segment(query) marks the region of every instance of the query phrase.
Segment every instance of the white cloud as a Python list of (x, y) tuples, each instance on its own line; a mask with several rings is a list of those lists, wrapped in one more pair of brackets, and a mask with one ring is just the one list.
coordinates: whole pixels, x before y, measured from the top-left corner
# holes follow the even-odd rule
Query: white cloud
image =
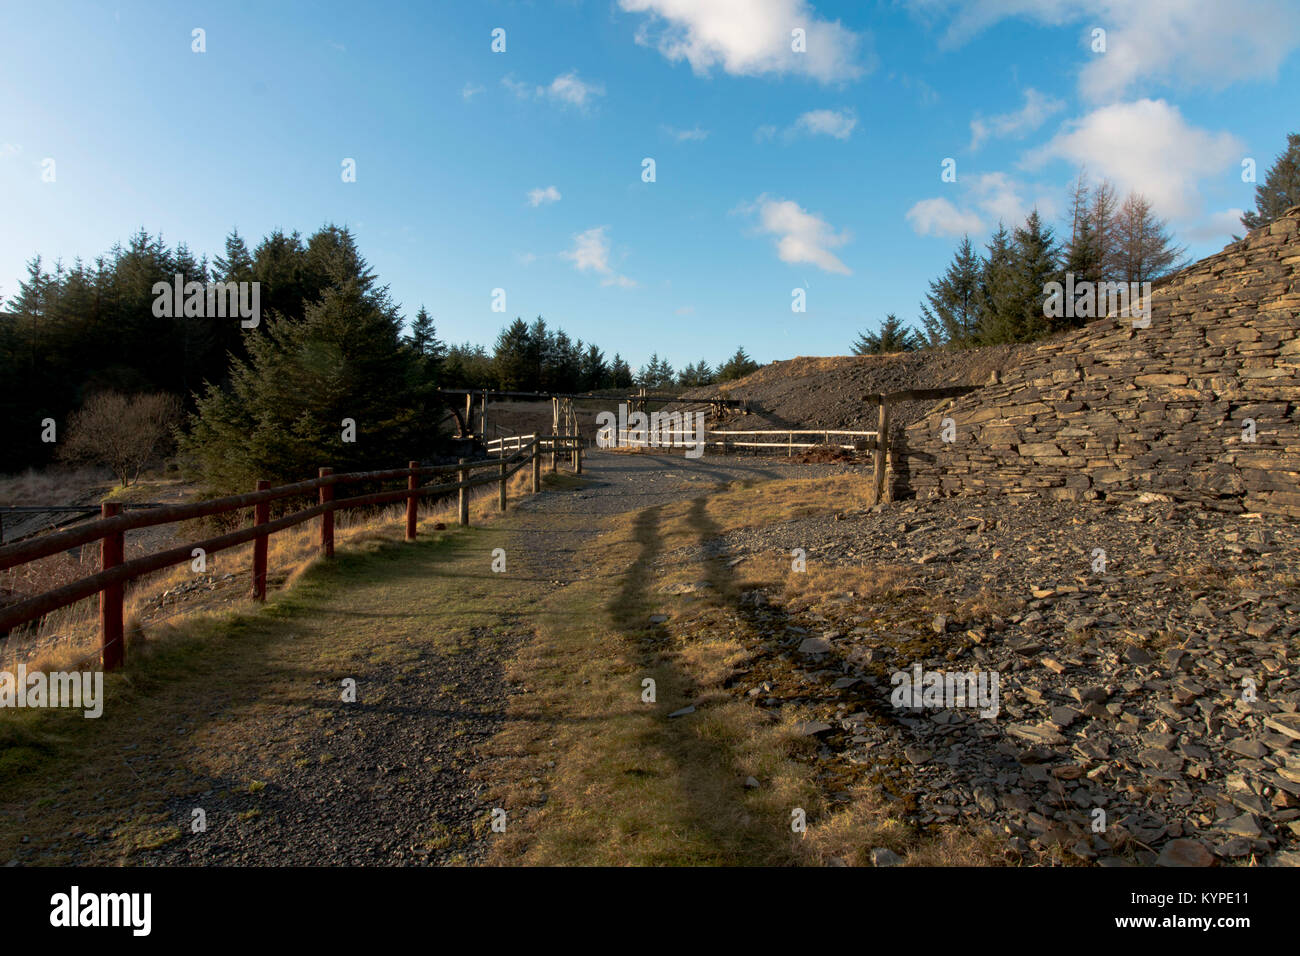
[(1052, 115), (1064, 109), (1066, 102), (1043, 94), (1032, 88), (1026, 88), (1025, 93), (1025, 104), (1020, 110), (987, 118), (977, 115), (971, 122), (972, 139), (971, 150), (977, 149), (990, 136), (1020, 135), (1037, 129)]
[[(1004, 18), (1027, 18), (1053, 26), (1077, 26), (1080, 30), (1079, 46), (1085, 62), (1079, 77), (1080, 91), (1092, 100), (1118, 99), (1136, 83), (1152, 79), (1175, 87), (1198, 86), (1221, 89), (1241, 80), (1275, 79), (1280, 65), (1300, 43), (1300, 6), (1289, 0), (1140, 0), (907, 0), (914, 11), (930, 21), (947, 23), (944, 45), (956, 46)], [(1103, 53), (1091, 53), (1091, 29), (1106, 28), (1107, 50)]]
[(485, 91), (484, 87), (480, 85), (476, 85), (468, 81), (462, 89), (461, 94), (466, 101), (472, 100), (473, 97)]
[(549, 203), (557, 202), (562, 198), (561, 194), (553, 184), (543, 188), (535, 188), (529, 191), (528, 196), (528, 201), (530, 206), (535, 207)]
[(1244, 154), (1244, 145), (1230, 133), (1213, 133), (1188, 125), (1177, 108), (1162, 100), (1143, 99), (1135, 102), (1115, 104), (1097, 109), (1071, 124), (1042, 147), (1029, 153), (1025, 161), (1031, 167), (1055, 158), (1064, 159), (1095, 176), (1112, 180), (1123, 195), (1132, 189), (1145, 195), (1161, 217), (1178, 219), (1194, 215), (1199, 207), (1198, 182), (1203, 177), (1225, 173), (1225, 168), (1237, 165)]
[(993, 219), (1008, 224), (1018, 224), (1029, 214), (1030, 206), (1021, 198), (1019, 185), (1005, 173), (996, 172), (981, 174), (968, 178), (967, 185), (977, 205)]
[(839, 110), (819, 109), (803, 113), (795, 122), (793, 129), (815, 135), (828, 135), (840, 140), (847, 140), (857, 124), (857, 119), (852, 110), (844, 109)]
[(21, 147), (10, 143), (2, 143), (0, 146), (0, 159), (4, 159), (16, 155), (21, 151)]
[(519, 98), (524, 99), (528, 98), (533, 95), (535, 88), (526, 83), (514, 79), (512, 75), (508, 74), (502, 78), (501, 82), (502, 86)]
[(755, 130), (754, 136), (755, 142), (765, 142), (774, 140), (779, 135), (787, 144), (803, 136), (827, 135), (840, 140), (849, 139), (858, 122), (855, 111), (845, 108), (840, 110), (823, 109), (811, 110), (802, 114), (789, 126), (783, 129), (775, 125), (762, 125)]
[(608, 226), (598, 226), (589, 229), (574, 236), (574, 245), (571, 250), (561, 253), (562, 257), (571, 261), (579, 272), (595, 272), (602, 277), (602, 285), (616, 285), (626, 288), (636, 287), (635, 281), (614, 271), (609, 262), (610, 254), (610, 244), (607, 234)]
[(575, 69), (566, 73), (558, 75), (546, 86), (536, 86), (514, 79), (513, 75), (508, 75), (502, 78), (502, 85), (519, 99), (546, 99), (564, 106), (572, 106), (585, 111), (596, 97), (603, 96), (605, 92), (602, 84), (582, 80)]
[[(874, 66), (874, 56), (858, 56), (865, 37), (848, 29), (839, 22), (820, 19), (808, 0), (619, 0), (624, 11), (651, 15), (637, 30), (636, 42), (654, 46), (671, 61), (686, 60), (697, 75), (707, 75), (715, 65), (732, 75), (797, 74), (828, 84), (856, 78)], [(805, 52), (792, 50), (792, 29), (805, 30)]]
[[(1012, 229), (1020, 225), (1035, 208), (1048, 223), (1056, 218), (1061, 210), (1054, 191), (1047, 192), (1017, 181), (1004, 172), (963, 174), (955, 186), (956, 201), (941, 196), (916, 202), (906, 215), (906, 219), (919, 235), (958, 236), (968, 233), (979, 234), (997, 221)], [(1024, 194), (1032, 190), (1035, 194), (1032, 202), (1026, 199)]]
[(674, 314), (680, 316), (687, 316), (694, 314), (695, 310), (693, 306), (682, 306), (674, 310)]
[(957, 236), (967, 233), (978, 232), (982, 229), (982, 223), (978, 215), (972, 212), (960, 210), (946, 198), (937, 197), (920, 201), (913, 205), (906, 215), (907, 220), (918, 235)]
[(665, 132), (679, 142), (692, 141), (702, 141), (708, 137), (710, 131), (702, 129), (698, 126), (690, 129), (679, 129), (666, 125), (662, 127)]
[(776, 236), (777, 253), (781, 261), (792, 264), (810, 263), (827, 272), (848, 275), (852, 272), (831, 250), (847, 243), (851, 237), (847, 229), (837, 233), (821, 216), (809, 213), (793, 201), (773, 198), (763, 194), (754, 203), (742, 205), (741, 210), (749, 213), (757, 212), (760, 232)]
[(597, 83), (589, 83), (579, 78), (576, 69), (555, 78), (546, 90), (546, 95), (555, 100), (584, 109), (588, 106), (590, 100), (595, 97), (604, 95), (604, 86)]

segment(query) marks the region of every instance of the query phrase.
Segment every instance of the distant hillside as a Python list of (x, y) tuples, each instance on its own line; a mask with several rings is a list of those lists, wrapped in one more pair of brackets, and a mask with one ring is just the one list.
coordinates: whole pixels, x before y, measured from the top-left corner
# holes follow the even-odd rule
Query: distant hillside
[[(730, 416), (724, 428), (750, 428), (804, 426), (850, 429), (871, 429), (877, 421), (874, 406), (864, 401), (862, 396), (918, 388), (935, 388), (956, 385), (985, 385), (993, 374), (1015, 366), (1021, 358), (1033, 351), (1033, 345), (1005, 345), (967, 350), (932, 350), (872, 356), (802, 357), (770, 363), (744, 379), (686, 392), (692, 398), (724, 397), (752, 401), (751, 414)], [(901, 427), (920, 419), (934, 402), (903, 403), (891, 412), (891, 419)]]

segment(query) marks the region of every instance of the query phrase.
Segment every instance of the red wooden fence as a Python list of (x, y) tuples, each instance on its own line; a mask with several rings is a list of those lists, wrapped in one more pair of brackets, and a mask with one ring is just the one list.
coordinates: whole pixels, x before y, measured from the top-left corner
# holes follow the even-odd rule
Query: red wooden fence
[[(100, 572), (0, 609), (0, 634), (98, 593), (103, 669), (116, 669), (124, 660), (123, 598), (127, 581), (192, 559), (194, 548), (211, 554), (253, 541), (252, 597), (264, 601), (266, 594), (268, 541), (271, 534), (320, 516), (320, 552), (327, 558), (334, 554), (334, 513), (341, 510), (406, 501), (406, 540), (415, 540), (418, 499), (459, 489), (459, 524), (468, 525), (468, 490), (498, 481), (500, 508), (505, 510), (507, 478), (532, 461), (534, 493), (537, 489), (541, 448), (567, 444), (582, 453), (576, 439), (559, 436), (537, 436), (509, 458), (426, 467), (411, 461), (406, 468), (335, 475), (330, 468), (321, 468), (317, 478), (273, 488), (261, 480), (254, 492), (187, 504), (169, 505), (123, 514), (118, 503), (103, 503), (100, 519), (81, 526), (0, 547), (0, 572), (99, 540), (102, 564)], [(125, 557), (125, 531), (235, 512), (252, 507), (252, 526), (127, 561)], [(337, 486), (406, 479), (406, 488), (341, 498), (334, 495)], [(317, 505), (270, 520), (270, 502), (305, 495), (318, 492)], [(455, 480), (422, 486), (424, 477), (455, 475)], [(495, 473), (475, 478), (473, 471), (486, 468)]]

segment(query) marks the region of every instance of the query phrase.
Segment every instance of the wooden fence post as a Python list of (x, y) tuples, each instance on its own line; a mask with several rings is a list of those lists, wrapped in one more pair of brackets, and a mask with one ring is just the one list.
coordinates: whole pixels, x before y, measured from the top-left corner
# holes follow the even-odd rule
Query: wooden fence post
[(540, 443), (535, 437), (532, 451), (531, 470), (531, 493), (536, 495), (539, 491), (541, 482), (540, 480), (541, 462)]
[(886, 475), (887, 459), (889, 448), (889, 408), (887, 399), (882, 395), (879, 402), (877, 432), (876, 451), (874, 463), (874, 480), (875, 500), (877, 504), (886, 500)]
[(575, 473), (581, 476), (583, 468), (582, 460), (583, 456), (583, 444), (580, 437), (575, 440)]
[[(267, 559), (269, 535), (263, 533), (254, 538), (252, 598), (258, 601), (264, 601), (266, 597), (267, 575)], [(269, 522), (270, 501), (261, 501), (254, 505), (254, 526), (263, 525)], [(257, 480), (256, 491), (268, 490), (271, 486), (269, 480)]]
[(416, 460), (408, 463), (410, 471), (408, 478), (408, 487), (409, 495), (407, 500), (406, 517), (406, 532), (405, 537), (407, 541), (415, 541), (417, 534), (417, 517), (419, 476), (418, 472), (419, 464)]
[(553, 474), (557, 471), (557, 438), (554, 433), (550, 438), (550, 469)]
[[(105, 587), (100, 593), (99, 601), (101, 636), (101, 658), (104, 671), (112, 671), (122, 664), (124, 657), (124, 637), (123, 612), (124, 582)], [(117, 531), (105, 535), (101, 540), (101, 571), (107, 571), (121, 564), (124, 559), (124, 532)], [(121, 513), (121, 506), (117, 503), (103, 502), (101, 506), (101, 517), (109, 518)]]
[(503, 458), (499, 466), (499, 510), (503, 512), (507, 509), (507, 463)]
[[(334, 514), (333, 510), (327, 510), (321, 516), (320, 539), (320, 550), (324, 557), (332, 558), (334, 554)], [(334, 487), (331, 483), (319, 487), (319, 503), (323, 505), (333, 501), (334, 497)], [(330, 467), (320, 467), (318, 475), (322, 478), (332, 475), (334, 470)]]
[(469, 526), (469, 489), (463, 486), (469, 479), (469, 469), (465, 468), (466, 459), (462, 458), (458, 460), (461, 466), (458, 471), (458, 482), (461, 486), (459, 490), (458, 507), (458, 523), (462, 526)]

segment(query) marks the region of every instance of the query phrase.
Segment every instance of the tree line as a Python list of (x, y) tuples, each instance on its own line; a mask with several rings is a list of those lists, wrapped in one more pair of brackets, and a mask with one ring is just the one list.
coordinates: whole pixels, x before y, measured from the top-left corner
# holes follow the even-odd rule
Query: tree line
[[(0, 313), (0, 472), (83, 458), (109, 463), (124, 483), (139, 472), (139, 449), (178, 452), (177, 461), (216, 491), (246, 490), (256, 478), (291, 481), (323, 462), (342, 470), (425, 457), (440, 441), (434, 426), (446, 406), (437, 389), (449, 387), (571, 392), (701, 385), (739, 377), (757, 368), (742, 349), (715, 370), (704, 359), (678, 372), (657, 355), (635, 372), (617, 351), (610, 360), (598, 345), (575, 340), (540, 317), (530, 324), (518, 318), (500, 332), (491, 350), (473, 343), (449, 344), (440, 341), (432, 316), (422, 306), (408, 326), (346, 229), (328, 224), (309, 237), (275, 230), (251, 250), (236, 229), (226, 238), (224, 254), (211, 260), (141, 231), (93, 262), (47, 267), (39, 256), (29, 262), (26, 277)], [(171, 283), (177, 274), (186, 282), (259, 282), (261, 314), (255, 327), (243, 328), (238, 318), (204, 318), (156, 307), (155, 283)], [(150, 440), (111, 448), (91, 436), (114, 421)], [(159, 408), (168, 408), (180, 427), (158, 439)]]
[[(1083, 283), (1142, 283), (1156, 280), (1184, 266), (1186, 249), (1176, 245), (1165, 222), (1156, 216), (1149, 201), (1138, 192), (1120, 198), (1113, 184), (1105, 180), (1090, 186), (1082, 171), (1071, 188), (1067, 226), (1060, 241), (1035, 208), (1021, 225), (1010, 231), (1001, 222), (981, 254), (965, 235), (943, 275), (931, 282), (919, 311), (920, 329), (913, 329), (891, 312), (878, 330), (860, 333), (852, 346), (854, 354), (877, 354), (937, 347), (964, 347), (1030, 341), (1085, 324), (1095, 318), (1082, 306)], [(1292, 206), (1300, 205), (1300, 134), (1289, 134), (1287, 147), (1256, 188), (1256, 209), (1242, 214), (1241, 223), (1249, 231), (1268, 224)], [(1065, 283), (1067, 274), (1072, 275), (1077, 298), (1060, 309), (1047, 307), (1050, 283)]]

